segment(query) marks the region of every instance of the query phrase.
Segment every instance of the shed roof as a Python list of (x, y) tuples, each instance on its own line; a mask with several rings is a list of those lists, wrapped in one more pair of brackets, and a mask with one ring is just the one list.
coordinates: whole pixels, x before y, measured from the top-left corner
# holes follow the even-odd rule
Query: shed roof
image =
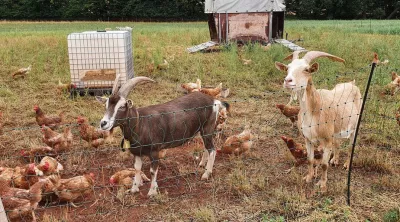
[(284, 4), (284, 0), (205, 0), (205, 13), (235, 13), (252, 12), (281, 11), (285, 11), (286, 7)]

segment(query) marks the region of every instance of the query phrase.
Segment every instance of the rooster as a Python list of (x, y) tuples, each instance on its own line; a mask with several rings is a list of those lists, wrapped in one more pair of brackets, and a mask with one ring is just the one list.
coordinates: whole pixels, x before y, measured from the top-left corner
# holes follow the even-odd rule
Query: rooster
[(76, 84), (68, 83), (65, 84), (63, 83), (59, 80), (57, 87), (58, 94), (61, 94), (61, 92), (67, 92), (67, 93), (71, 92), (71, 90), (76, 88)]
[(71, 178), (65, 179), (61, 179), (59, 175), (53, 175), (49, 176), (50, 181), (54, 184), (54, 191), (61, 201), (66, 201), (70, 203), (74, 207), (78, 207), (72, 202), (81, 197), (89, 194), (93, 191), (94, 181), (94, 173), (89, 173), (91, 174), (86, 174), (82, 176), (78, 176)]
[[(295, 166), (286, 171), (286, 173), (289, 173), (293, 168), (308, 162), (306, 149), (304, 148), (302, 144), (294, 142), (294, 140), (285, 136), (281, 136), (282, 139), (286, 144), (290, 152), (295, 159), (296, 161)], [(317, 169), (321, 160), (323, 155), (323, 151), (319, 149), (315, 150), (314, 151), (314, 157), (317, 165), (316, 169)], [(315, 175), (317, 174), (316, 172)]]
[(222, 83), (221, 83), (215, 88), (201, 88), (200, 91), (201, 92), (214, 98), (218, 98), (221, 94), (222, 90)]
[(58, 115), (60, 116), (46, 116), (39, 106), (35, 104), (34, 108), (33, 108), (36, 114), (36, 121), (39, 126), (43, 126), (44, 125), (49, 127), (54, 130), (55, 129), (63, 122), (63, 118), (64, 112), (62, 112)]
[(5, 210), (8, 211), (7, 215), (10, 220), (19, 219), (28, 215), (31, 213), (32, 219), (34, 221), (36, 221), (34, 210), (37, 208), (38, 204), (42, 199), (42, 195), (45, 191), (50, 185), (50, 181), (46, 179), (41, 179), (30, 187), (29, 190), (22, 189), (10, 187), (6, 180), (0, 180), (0, 194)]
[(48, 127), (47, 127), (43, 125), (41, 131), (42, 129), (43, 134), (42, 141), (49, 146), (53, 148), (56, 153), (62, 152), (71, 149), (73, 140), (73, 135), (69, 126), (65, 128), (63, 133), (62, 134), (55, 132)]
[(187, 93), (196, 92), (196, 91), (200, 91), (201, 87), (201, 81), (202, 80), (198, 79), (197, 78), (196, 83), (187, 83), (181, 84), (181, 87), (187, 91)]
[(21, 149), (20, 154), (23, 159), (25, 159), (30, 162), (39, 161), (45, 156), (55, 156), (56, 154), (54, 149), (48, 146), (31, 146), (30, 150), (28, 151), (22, 150)]
[(51, 174), (58, 173), (65, 168), (55, 159), (51, 157), (47, 156), (45, 156), (40, 162), (37, 166), (37, 168), (43, 172), (43, 174), (47, 176)]
[(283, 115), (284, 115), (290, 119), (292, 123), (292, 127), (296, 126), (294, 124), (298, 119), (298, 114), (300, 110), (300, 107), (298, 106), (294, 106), (279, 104), (277, 104), (276, 107), (280, 109)]
[(239, 155), (250, 150), (253, 144), (254, 136), (251, 132), (250, 127), (246, 126), (243, 132), (239, 133), (241, 134), (231, 136), (227, 138), (221, 149), (222, 150), (217, 150), (218, 153), (232, 154)]
[(112, 133), (109, 131), (98, 129), (88, 124), (87, 118), (79, 117), (77, 118), (77, 122), (79, 125), (79, 130), (81, 138), (86, 141), (92, 146), (96, 148), (103, 144), (104, 144), (105, 140), (109, 138), (110, 137)]
[(21, 76), (22, 78), (26, 78), (25, 77), (31, 70), (31, 66), (30, 64), (28, 68), (22, 68), (16, 71), (12, 74), (12, 76), (14, 79), (18, 76)]

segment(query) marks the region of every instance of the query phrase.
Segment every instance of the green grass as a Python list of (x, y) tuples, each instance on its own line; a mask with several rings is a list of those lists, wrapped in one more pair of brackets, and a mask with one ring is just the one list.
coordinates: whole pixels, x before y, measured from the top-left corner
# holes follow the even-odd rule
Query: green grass
[[(43, 22), (0, 22), (0, 111), (4, 113), (3, 121), (6, 128), (36, 127), (32, 106), (37, 103), (48, 113), (56, 113), (65, 109), (68, 122), (74, 122), (77, 115), (88, 116), (90, 121), (97, 124), (103, 114), (103, 106), (90, 97), (81, 97), (71, 101), (67, 95), (58, 95), (55, 90), (58, 80), (65, 82), (70, 80), (67, 43), (68, 33), (133, 25), (134, 61), (135, 74), (152, 77), (157, 83), (139, 87), (130, 95), (137, 107), (165, 102), (182, 94), (176, 90), (181, 83), (192, 82), (201, 77), (204, 86), (214, 86), (221, 82), (234, 93), (230, 99), (234, 109), (227, 126), (234, 132), (239, 132), (245, 122), (251, 123), (253, 131), (260, 137), (250, 156), (234, 158), (221, 158), (216, 161), (216, 174), (210, 182), (201, 183), (197, 174), (183, 178), (174, 174), (183, 168), (185, 172), (198, 170), (192, 160), (192, 152), (179, 150), (168, 154), (158, 179), (168, 183), (167, 175), (182, 179), (162, 190), (163, 198), (149, 203), (148, 208), (122, 207), (110, 197), (101, 200), (108, 192), (95, 192), (100, 204), (111, 214), (92, 218), (131, 221), (133, 217), (146, 220), (246, 221), (390, 221), (398, 216), (398, 199), (400, 155), (398, 126), (393, 117), (399, 105), (399, 95), (392, 97), (380, 97), (380, 93), (390, 80), (390, 72), (400, 67), (399, 55), (400, 45), (400, 21), (388, 21), (367, 20), (362, 21), (285, 21), (285, 31), (289, 33), (289, 39), (304, 39), (298, 44), (309, 50), (325, 51), (346, 59), (346, 64), (335, 63), (325, 59), (319, 59), (320, 71), (313, 76), (317, 88), (330, 88), (340, 82), (355, 80), (364, 93), (373, 53), (377, 51), (381, 60), (388, 59), (390, 65), (378, 67), (375, 73), (356, 152), (354, 178), (352, 190), (352, 208), (346, 206), (345, 197), (347, 173), (339, 168), (329, 168), (328, 194), (322, 195), (311, 185), (305, 185), (301, 179), (306, 172), (305, 167), (300, 167), (288, 175), (282, 172), (293, 165), (279, 136), (283, 134), (294, 135), (289, 122), (275, 110), (275, 103), (286, 103), (289, 95), (281, 88), (285, 74), (275, 70), (274, 62), (283, 60), (290, 52), (285, 47), (275, 44), (266, 51), (259, 45), (247, 45), (241, 48), (231, 45), (220, 52), (188, 54), (186, 48), (210, 40), (206, 22), (184, 23), (171, 23)], [(29, 142), (40, 143), (40, 132), (34, 129), (5, 133), (0, 139), (0, 149), (4, 155), (0, 160), (0, 165), (15, 165), (19, 163), (9, 159), (20, 149), (28, 147)], [(132, 167), (131, 162), (118, 161), (114, 153), (74, 156), (72, 166), (85, 168), (108, 166)], [(12, 72), (30, 64), (33, 68), (27, 78), (14, 80), (10, 76)], [(170, 65), (168, 70), (152, 70), (166, 58)], [(172, 195), (181, 185), (188, 189), (181, 195)], [(96, 172), (103, 176), (98, 183), (103, 184), (110, 172)], [(244, 65), (237, 54), (252, 61), (250, 65)], [(74, 148), (79, 149), (86, 144), (79, 140)], [(73, 212), (67, 216), (76, 220), (79, 213)], [(50, 212), (47, 221), (55, 220)]]

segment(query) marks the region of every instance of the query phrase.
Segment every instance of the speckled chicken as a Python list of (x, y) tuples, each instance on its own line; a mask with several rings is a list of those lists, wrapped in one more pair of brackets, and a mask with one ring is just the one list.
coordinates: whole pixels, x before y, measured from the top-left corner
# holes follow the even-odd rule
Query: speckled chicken
[(227, 138), (221, 149), (222, 150), (217, 150), (218, 153), (232, 154), (239, 155), (245, 152), (249, 151), (253, 144), (254, 136), (248, 126), (246, 126), (243, 132), (239, 133), (241, 134), (231, 136)]
[(55, 186), (54, 191), (55, 193), (61, 201), (66, 201), (70, 203), (74, 207), (78, 207), (72, 202), (79, 198), (92, 193), (94, 185), (94, 173), (85, 174), (84, 175), (66, 179), (61, 179), (59, 175), (52, 175), (48, 177)]
[(48, 156), (45, 156), (40, 162), (37, 166), (38, 169), (42, 171), (45, 176), (50, 175), (55, 173), (59, 173), (60, 171), (64, 169), (63, 165), (53, 158)]

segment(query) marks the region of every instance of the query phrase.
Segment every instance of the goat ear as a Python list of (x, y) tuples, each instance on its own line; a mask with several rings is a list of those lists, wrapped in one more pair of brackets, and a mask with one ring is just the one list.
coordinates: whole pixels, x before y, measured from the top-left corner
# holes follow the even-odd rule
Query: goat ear
[(307, 70), (307, 72), (312, 73), (317, 72), (319, 68), (319, 64), (317, 63), (313, 63)]
[(107, 99), (108, 98), (97, 96), (95, 97), (98, 102), (102, 103), (106, 103)]
[(278, 70), (283, 71), (287, 72), (286, 71), (288, 70), (287, 65), (284, 64), (279, 62), (275, 62), (275, 66)]

